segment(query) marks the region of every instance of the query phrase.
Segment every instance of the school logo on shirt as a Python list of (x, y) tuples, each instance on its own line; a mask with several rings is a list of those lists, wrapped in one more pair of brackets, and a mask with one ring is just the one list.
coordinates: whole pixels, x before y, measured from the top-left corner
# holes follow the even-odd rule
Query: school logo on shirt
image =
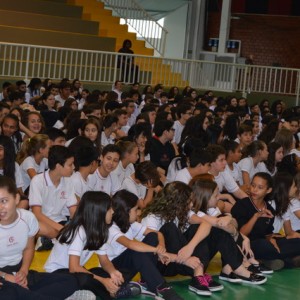
[(66, 199), (66, 192), (64, 191), (62, 191), (60, 197), (62, 199)]
[(7, 245), (8, 247), (16, 245), (18, 243), (15, 241), (15, 237), (11, 236), (8, 238), (8, 244)]

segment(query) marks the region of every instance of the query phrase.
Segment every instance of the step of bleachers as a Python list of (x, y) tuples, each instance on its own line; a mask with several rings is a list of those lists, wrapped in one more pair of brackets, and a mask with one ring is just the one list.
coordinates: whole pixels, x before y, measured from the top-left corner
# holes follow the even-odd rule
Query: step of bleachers
[(35, 29), (37, 28), (41, 30), (41, 29), (58, 31), (65, 32), (70, 32), (84, 34), (94, 35), (98, 35), (99, 27), (99, 22), (88, 21), (80, 19), (67, 17), (63, 17), (54, 15), (47, 15), (28, 12), (13, 11), (5, 10), (0, 10), (0, 25)]
[(69, 5), (65, 3), (54, 1), (30, 0), (0, 0), (0, 9), (4, 10), (24, 12), (33, 12), (39, 14), (58, 16), (64, 17), (77, 18), (81, 18), (82, 14), (82, 7)]
[(0, 24), (1, 41), (4, 42), (36, 45), (58, 47), (78, 49), (94, 50), (99, 51), (106, 51), (113, 52), (115, 48), (115, 39), (107, 37), (101, 37), (94, 35), (79, 34), (79, 33), (62, 32), (47, 30), (32, 29), (19, 27), (7, 26), (1, 26)]

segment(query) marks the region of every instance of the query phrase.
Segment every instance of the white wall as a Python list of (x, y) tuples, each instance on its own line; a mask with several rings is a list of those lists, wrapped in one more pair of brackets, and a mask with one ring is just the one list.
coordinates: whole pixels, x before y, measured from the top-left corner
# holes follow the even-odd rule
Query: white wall
[(167, 15), (164, 20), (164, 26), (168, 31), (167, 39), (166, 44), (165, 55), (163, 56), (170, 58), (183, 58), (185, 46), (184, 43), (185, 43), (186, 27), (187, 13), (188, 5), (186, 4), (175, 11)]

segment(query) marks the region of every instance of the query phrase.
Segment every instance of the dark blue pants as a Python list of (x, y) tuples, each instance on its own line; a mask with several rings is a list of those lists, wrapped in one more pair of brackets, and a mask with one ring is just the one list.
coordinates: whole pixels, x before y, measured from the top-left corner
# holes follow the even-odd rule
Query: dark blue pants
[(61, 300), (65, 299), (71, 295), (79, 288), (75, 277), (71, 275), (41, 273), (30, 271), (27, 278), (28, 280), (28, 289), (23, 288), (17, 284), (8, 282), (3, 280), (3, 285), (0, 289), (0, 299), (7, 299), (11, 300), (15, 299), (30, 300)]
[(264, 238), (251, 241), (251, 247), (257, 259), (264, 259), (268, 260), (277, 259), (281, 259), (286, 262), (286, 266), (290, 267), (292, 263), (292, 258), (300, 255), (300, 239), (297, 238), (293, 239), (287, 239), (284, 237), (275, 239), (280, 250), (280, 254), (276, 249), (268, 240)]
[[(84, 273), (72, 273), (72, 275), (76, 277), (78, 281), (79, 285), (79, 289), (86, 290), (88, 290), (92, 292), (98, 297), (103, 300), (111, 300), (112, 298), (109, 293), (106, 289), (104, 285), (98, 281), (99, 280), (94, 279), (92, 274)], [(101, 268), (99, 267), (98, 267), (88, 270), (92, 273), (103, 278), (109, 278), (110, 276), (108, 273)], [(129, 271), (124, 270), (119, 271), (122, 273), (125, 283), (129, 281), (130, 281), (129, 274), (128, 276)], [(68, 269), (59, 269), (52, 273), (59, 273), (70, 274)]]
[[(139, 271), (142, 278), (147, 284), (149, 290), (156, 293), (156, 288), (165, 282), (164, 278), (162, 276), (157, 268), (157, 256), (153, 253), (149, 253), (139, 252), (129, 249), (127, 249), (121, 254), (119, 256), (112, 260), (112, 262), (117, 269), (126, 269), (130, 271), (130, 277), (133, 278)], [(155, 247), (158, 245), (158, 240), (157, 233), (152, 232), (145, 236), (143, 240), (144, 243)]]
[[(242, 263), (243, 258), (231, 235), (224, 231), (217, 228), (212, 227), (211, 231), (208, 237), (207, 237), (196, 246), (192, 255), (199, 258), (203, 265), (205, 270), (207, 268), (210, 261), (218, 251), (220, 252), (223, 265), (229, 264), (233, 270), (237, 269)], [(165, 239), (166, 248), (168, 252), (177, 254), (180, 249), (189, 243), (198, 229), (199, 225), (190, 225), (187, 231), (186, 230), (183, 234), (174, 223), (170, 222), (163, 225), (160, 230), (163, 234)], [(159, 268), (164, 276), (174, 276), (178, 274), (192, 276), (194, 273), (193, 269), (181, 264), (175, 263), (171, 263), (166, 266), (159, 263)]]

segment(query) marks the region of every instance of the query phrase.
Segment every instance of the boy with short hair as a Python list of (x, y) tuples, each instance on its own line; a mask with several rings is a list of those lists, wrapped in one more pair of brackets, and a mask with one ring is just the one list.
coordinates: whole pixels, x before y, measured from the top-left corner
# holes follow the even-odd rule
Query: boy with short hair
[(120, 159), (121, 153), (119, 147), (113, 144), (109, 144), (103, 148), (100, 158), (101, 163), (94, 173), (88, 176), (88, 186), (89, 190), (96, 191), (101, 191), (107, 193), (108, 195), (112, 195), (116, 192), (121, 189), (121, 184), (119, 181), (117, 176), (110, 173), (117, 168)]
[(68, 207), (71, 219), (75, 212), (77, 205), (77, 199), (76, 199), (74, 187), (70, 178), (74, 169), (74, 157), (68, 148), (61, 146), (54, 146), (49, 149), (48, 162), (49, 170), (37, 175), (31, 180), (29, 194), (29, 204), (33, 212), (38, 220), (58, 233), (63, 228), (63, 224), (68, 220), (64, 212), (65, 207)]
[(75, 166), (77, 170), (71, 177), (71, 180), (73, 184), (75, 189), (75, 193), (78, 198), (81, 199), (83, 194), (88, 190), (88, 184), (89, 182), (87, 177), (95, 172), (98, 166), (98, 161), (99, 153), (95, 147), (83, 147), (77, 150), (75, 161)]
[(61, 146), (65, 146), (66, 140), (66, 134), (61, 130), (57, 128), (54, 127), (46, 129), (45, 134), (48, 135), (49, 138), (51, 142), (51, 146), (59, 145)]
[(154, 128), (154, 132), (155, 136), (151, 138), (150, 149), (150, 154), (151, 160), (156, 166), (162, 168), (167, 174), (168, 166), (175, 156), (175, 149), (171, 142), (174, 137), (174, 133), (173, 122), (168, 120), (162, 120), (157, 122), (156, 121)]
[[(211, 161), (211, 167), (210, 172), (213, 176), (218, 186), (220, 192), (225, 190), (229, 193), (234, 195), (236, 198), (241, 199), (247, 197), (247, 194), (241, 190), (235, 181), (230, 173), (225, 169), (227, 164), (225, 156), (226, 151), (222, 146), (218, 145), (209, 145), (206, 150), (209, 152), (212, 157)], [(222, 197), (223, 199), (223, 194)]]
[(127, 136), (128, 131), (130, 127), (127, 125), (128, 119), (127, 111), (124, 109), (117, 109), (114, 111), (114, 115), (118, 118), (117, 125), (118, 128), (116, 132), (117, 136), (117, 138), (121, 138), (122, 137)]
[(177, 172), (176, 176), (175, 177), (175, 181), (180, 181), (189, 184), (190, 180), (194, 177), (201, 174), (205, 174), (208, 173), (211, 167), (210, 165), (212, 161), (212, 157), (208, 151), (199, 149), (199, 150), (195, 149), (192, 153), (189, 159), (189, 166)]
[(252, 131), (252, 127), (248, 125), (244, 124), (241, 124), (238, 129), (237, 138), (235, 141), (240, 144), (241, 150), (244, 151), (247, 146), (250, 145), (253, 140)]
[(177, 119), (174, 123), (174, 124), (173, 128), (175, 129), (175, 134), (173, 140), (176, 144), (179, 144), (181, 139), (181, 135), (187, 121), (193, 114), (191, 105), (189, 104), (182, 104), (177, 107), (176, 112)]

